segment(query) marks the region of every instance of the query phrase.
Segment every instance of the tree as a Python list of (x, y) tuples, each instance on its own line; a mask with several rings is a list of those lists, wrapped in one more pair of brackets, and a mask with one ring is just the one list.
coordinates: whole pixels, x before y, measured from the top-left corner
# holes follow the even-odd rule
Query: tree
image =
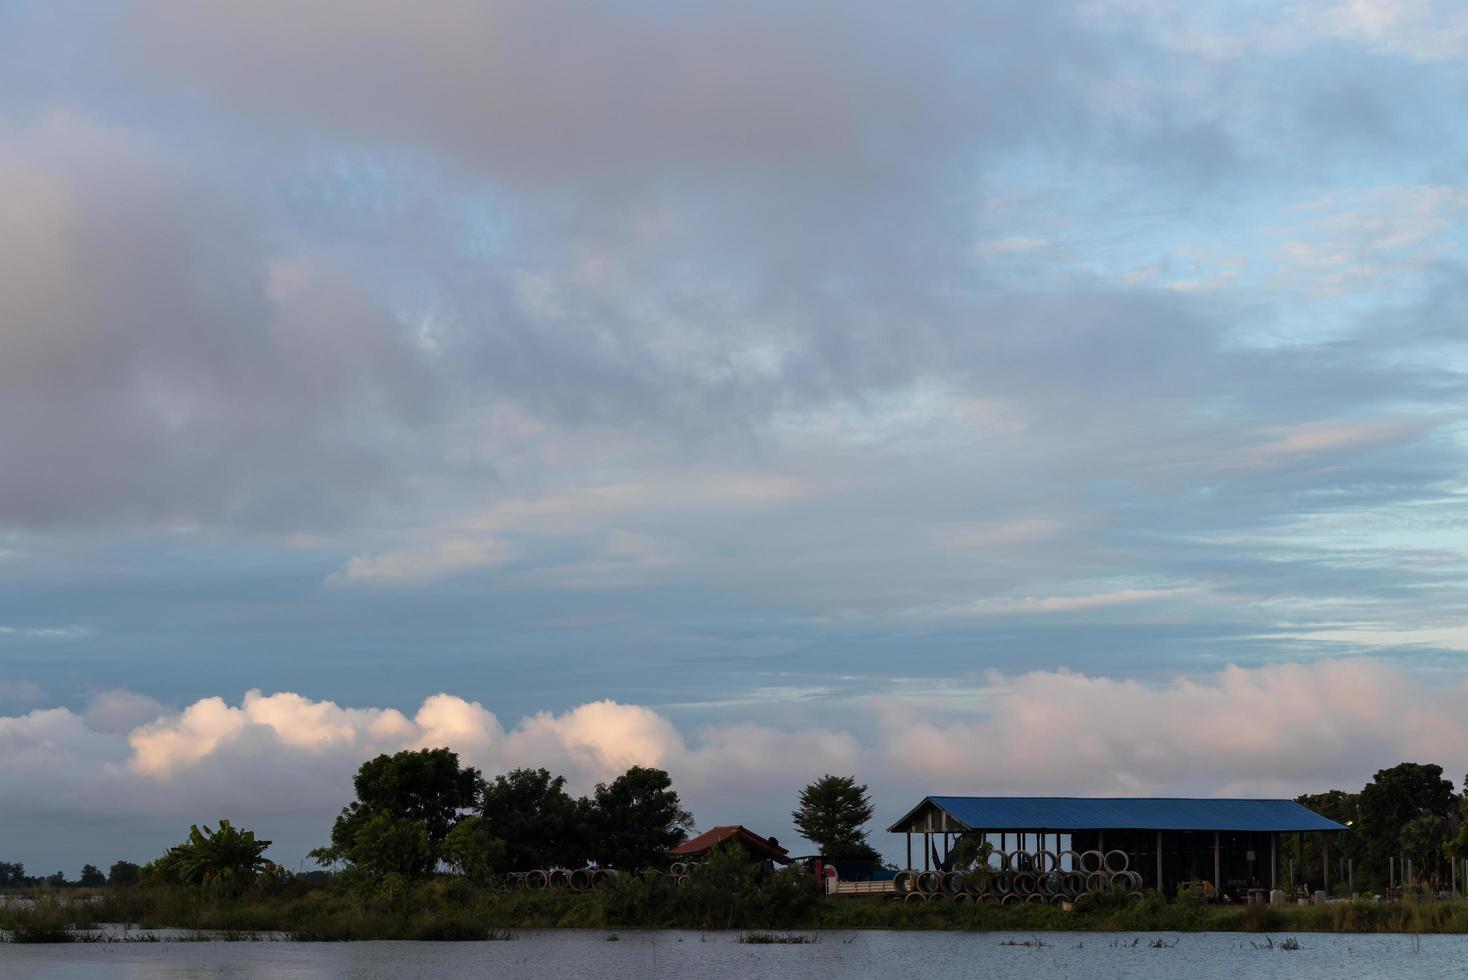
[(253, 832), (234, 827), (228, 820), (220, 819), (217, 830), (195, 825), (191, 826), (188, 838), (140, 871), (140, 876), (147, 881), (209, 887), (224, 891), (239, 891), (253, 883), (257, 875), (271, 864), (262, 856), (272, 841), (257, 839)]
[(461, 767), (457, 754), (445, 747), (380, 755), (362, 765), (353, 780), (357, 798), (343, 809), (331, 828), (331, 845), (310, 852), (323, 865), (346, 860), (370, 874), (400, 873), (409, 877), (427, 876), (436, 868), (444, 841), (463, 813), (478, 804), (483, 783), (477, 768)]
[(1447, 847), (1448, 825), (1445, 819), (1433, 813), (1423, 813), (1410, 821), (1402, 827), (1400, 838), (1401, 850), (1404, 857), (1412, 862), (1414, 884), (1419, 882), (1434, 891), (1442, 881), (1443, 858)]
[(817, 845), (823, 858), (873, 860), (879, 856), (867, 841), (864, 826), (872, 817), (873, 809), (867, 793), (868, 787), (857, 783), (854, 776), (836, 776), (827, 774), (801, 791), (798, 808), (792, 813), (792, 819), (802, 835)]
[(587, 801), (574, 799), (564, 791), (565, 777), (552, 775), (545, 769), (527, 769), (521, 768), (497, 777), (484, 788), (480, 812), (490, 833), (505, 843), (504, 866), (511, 870), (563, 867), (574, 868), (584, 866), (589, 856), (591, 806)]
[(1351, 829), (1337, 839), (1336, 835), (1309, 834), (1301, 835), (1297, 843), (1294, 835), (1286, 835), (1282, 841), (1281, 858), (1285, 867), (1292, 859), (1298, 871), (1306, 881), (1318, 881), (1327, 845), (1332, 864), (1341, 859), (1354, 860), (1359, 870), (1365, 867), (1362, 861), (1362, 838), (1358, 830), (1360, 826), (1360, 794), (1333, 789), (1323, 793), (1296, 796), (1296, 802)]
[(136, 886), (140, 880), (140, 868), (137, 864), (123, 860), (119, 860), (113, 864), (109, 870), (107, 878), (107, 884), (112, 887), (124, 888)]
[(424, 820), (393, 816), (385, 812), (376, 812), (353, 824), (351, 836), (343, 844), (342, 857), (355, 866), (375, 875), (398, 874), (410, 879), (429, 876), (437, 864), (437, 855)]
[(81, 887), (101, 887), (107, 883), (106, 877), (99, 868), (90, 864), (85, 864), (82, 869), (78, 882)]
[[(1454, 814), (1459, 804), (1452, 782), (1442, 778), (1442, 767), (1430, 764), (1403, 763), (1391, 768), (1379, 771), (1360, 793), (1358, 809), (1359, 818), (1353, 832), (1358, 838), (1362, 867), (1369, 881), (1377, 888), (1384, 888), (1389, 878), (1390, 859), (1401, 854), (1401, 831), (1408, 823), (1421, 815), (1430, 814), (1446, 820)], [(1423, 877), (1440, 873), (1441, 869), (1417, 868)]]
[(1464, 790), (1460, 803), (1456, 832), (1450, 845), (1451, 856), (1458, 861), (1468, 859), (1468, 776), (1464, 777)]
[(633, 766), (610, 784), (597, 784), (594, 796), (594, 824), (598, 832), (592, 848), (598, 864), (630, 870), (660, 866), (666, 863), (671, 849), (685, 840), (692, 825), (692, 815), (682, 808), (678, 795), (671, 789), (671, 777), (664, 770)]
[(494, 836), (484, 818), (476, 816), (468, 816), (461, 819), (446, 837), (441, 854), (442, 861), (452, 869), (476, 884), (488, 884), (505, 864), (506, 846), (504, 841)]
[(0, 886), (22, 886), (25, 881), (25, 872), (23, 864), (19, 862), (0, 862)]

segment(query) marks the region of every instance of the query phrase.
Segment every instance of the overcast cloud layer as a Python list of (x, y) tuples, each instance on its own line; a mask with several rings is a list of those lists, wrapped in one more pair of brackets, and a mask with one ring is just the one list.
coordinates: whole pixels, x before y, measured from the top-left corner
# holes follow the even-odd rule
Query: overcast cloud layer
[[(855, 770), (896, 797), (931, 791), (1294, 792), (1360, 781), (1401, 753), (1463, 766), (1463, 732), (1428, 713), (1395, 735), (1368, 724), (1261, 743), (1202, 780), (1177, 752), (1220, 748), (1138, 729), (1100, 755), (1034, 736), (1035, 757), (986, 769), (954, 754), (1057, 690), (1079, 699), (1108, 746), (1100, 704), (1145, 697), (1166, 718), (1204, 687), (1247, 677), (1257, 715), (1373, 711), (1462, 688), (1468, 641), (1464, 499), (1468, 19), (1457, 4), (1427, 0), (1206, 5), (1166, 2), (709, 4), (334, 0), (47, 2), (0, 6), (0, 727), (0, 794), (24, 854), (60, 858), (59, 812), (13, 803), (43, 773), (78, 807), (89, 779), (124, 800), (115, 825), (150, 846), (233, 801), (208, 785), (261, 744), (290, 757), (279, 816), (300, 841), (363, 753), (436, 738), (438, 711), (474, 719), (453, 736), (489, 769), (545, 758), (593, 782), (611, 763), (563, 733), (646, 724), (709, 822), (784, 820), (790, 787), (829, 768)], [(744, 724), (800, 760), (762, 792), (719, 796), (707, 772)], [(1350, 703), (1290, 705), (1296, 687), (1360, 655)], [(259, 711), (338, 723), (333, 703), (380, 706), (341, 716), (342, 736), (282, 736)], [(153, 704), (175, 722), (139, 730)]]

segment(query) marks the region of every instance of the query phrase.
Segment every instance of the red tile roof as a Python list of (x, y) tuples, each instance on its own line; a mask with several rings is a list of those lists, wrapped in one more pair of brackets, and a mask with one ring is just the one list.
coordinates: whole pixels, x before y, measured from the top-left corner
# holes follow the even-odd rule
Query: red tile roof
[(769, 839), (756, 834), (741, 825), (727, 825), (715, 827), (680, 845), (672, 851), (673, 855), (681, 857), (699, 856), (726, 842), (735, 841), (756, 856), (784, 863), (789, 863), (788, 850)]

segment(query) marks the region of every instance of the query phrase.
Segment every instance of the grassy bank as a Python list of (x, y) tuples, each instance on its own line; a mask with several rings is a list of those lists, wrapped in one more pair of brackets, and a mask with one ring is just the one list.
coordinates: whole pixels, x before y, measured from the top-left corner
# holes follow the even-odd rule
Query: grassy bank
[(277, 933), (304, 940), (406, 939), (417, 940), (478, 940), (506, 937), (516, 929), (568, 927), (617, 929), (648, 928), (808, 930), (894, 929), (1028, 931), (1163, 931), (1468, 933), (1468, 901), (1388, 905), (1363, 902), (1279, 908), (1165, 904), (1154, 899), (1068, 913), (1050, 906), (1026, 905), (1004, 907), (938, 903), (891, 903), (878, 900), (812, 897), (782, 909), (739, 904), (737, 895), (717, 904), (675, 892), (656, 894), (630, 886), (583, 894), (508, 892), (468, 887), (462, 881), (433, 881), (386, 894), (328, 888), (236, 897), (212, 896), (188, 889), (140, 888), (107, 892), (94, 901), (78, 901), (65, 894), (36, 892), (33, 903), (0, 905), (0, 926), (17, 941), (63, 941), (69, 929), (89, 929), (104, 923), (227, 933)]

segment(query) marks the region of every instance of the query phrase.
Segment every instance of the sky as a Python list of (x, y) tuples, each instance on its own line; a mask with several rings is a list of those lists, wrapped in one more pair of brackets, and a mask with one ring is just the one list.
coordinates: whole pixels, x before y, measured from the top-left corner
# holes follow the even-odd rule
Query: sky
[(883, 828), (926, 794), (1276, 795), (1354, 787), (1404, 758), (1468, 772), (1468, 118), (1468, 8), (1445, 0), (947, 2), (372, 1), (3, 0), (0, 20), (0, 856), (40, 872), (154, 857), (196, 823), (227, 818), (277, 842), (272, 856), (293, 866), (324, 839), (357, 764), (380, 751), (448, 744), (488, 774), (545, 764), (583, 792), (634, 763), (667, 767), (701, 827), (740, 822), (802, 848), (788, 818), (800, 786), (826, 772), (851, 773), (873, 788), (875, 844), (898, 855)]

